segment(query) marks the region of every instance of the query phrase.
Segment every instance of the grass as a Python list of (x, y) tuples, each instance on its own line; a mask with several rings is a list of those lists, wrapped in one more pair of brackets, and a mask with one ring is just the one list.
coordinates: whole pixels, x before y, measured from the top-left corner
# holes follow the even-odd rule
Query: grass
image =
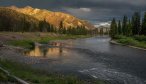
[(128, 37), (120, 35), (115, 37), (115, 41), (118, 41), (116, 42), (121, 43), (125, 45), (129, 45), (138, 47), (142, 48), (146, 48), (146, 36), (138, 36)]
[(2, 70), (0, 68), (0, 83), (4, 83), (4, 84), (8, 83), (6, 84), (11, 83), (18, 83), (15, 79), (11, 77), (6, 73)]
[[(65, 75), (52, 73), (50, 74), (43, 71), (38, 71), (37, 69), (37, 71), (33, 69), (27, 65), (19, 63), (13, 62), (6, 60), (0, 60), (0, 63), (2, 66), (3, 67), (16, 76), (21, 78), (26, 81), (27, 81), (31, 84), (105, 84), (105, 82), (104, 81), (96, 80), (92, 80), (90, 83), (89, 80), (82, 80), (77, 77), (73, 75)], [(8, 81), (8, 77), (5, 74), (1, 73), (0, 74), (0, 78), (2, 78), (2, 80), (7, 81)]]
[(33, 41), (31, 40), (11, 40), (13, 41), (8, 41), (7, 44), (9, 45), (16, 46), (19, 47), (17, 46), (25, 48), (29, 48), (33, 47)]
[(2, 82), (6, 82), (11, 81), (11, 77), (9, 77), (6, 73), (1, 70), (0, 71), (0, 81)]
[(7, 41), (6, 44), (9, 45), (20, 47), (27, 48), (31, 48), (33, 46), (34, 42), (44, 43), (48, 43), (49, 41), (56, 40), (61, 40), (70, 39), (83, 38), (92, 37), (89, 35), (62, 35), (52, 36), (48, 35), (50, 36), (45, 35), (45, 36), (34, 35), (34, 37), (31, 37), (30, 35), (26, 37), (24, 37), (25, 35), (24, 33), (23, 39), (19, 39), (15, 40), (17, 39)]

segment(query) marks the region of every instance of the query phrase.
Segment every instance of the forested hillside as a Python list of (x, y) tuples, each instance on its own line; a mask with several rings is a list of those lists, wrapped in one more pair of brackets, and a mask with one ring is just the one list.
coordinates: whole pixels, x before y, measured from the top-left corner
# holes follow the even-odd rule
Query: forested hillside
[(37, 31), (39, 30), (38, 25), (39, 27), (38, 23), (39, 25), (39, 21), (36, 19), (27, 15), (20, 13), (17, 12), (13, 10), (6, 8), (2, 8), (1, 6), (0, 11), (0, 31), (12, 31), (16, 32), (21, 31)]
[(14, 10), (16, 10), (18, 12), (28, 15), (29, 15), (39, 20), (39, 21), (43, 21), (45, 18), (45, 21), (53, 25), (54, 27), (59, 28), (60, 28), (60, 24), (62, 21), (62, 25), (66, 28), (72, 27), (83, 26), (87, 29), (92, 29), (95, 27), (87, 21), (82, 20), (72, 15), (62, 12), (57, 12), (51, 11), (44, 9), (33, 8), (29, 6), (24, 7), (20, 8), (19, 8), (15, 6), (10, 6), (12, 7), (6, 7)]
[(47, 22), (49, 19), (40, 20), (31, 16), (32, 15), (25, 14), (12, 9), (8, 7), (0, 7), (0, 31), (18, 32), (52, 32), (64, 34), (72, 34), (77, 35), (81, 34), (85, 35), (86, 34), (90, 34), (91, 32), (91, 30), (86, 28), (86, 25), (83, 25), (79, 26), (81, 25), (75, 26), (65, 27), (63, 21), (60, 21), (59, 26), (59, 27), (58, 29), (55, 25), (48, 23), (50, 22)]

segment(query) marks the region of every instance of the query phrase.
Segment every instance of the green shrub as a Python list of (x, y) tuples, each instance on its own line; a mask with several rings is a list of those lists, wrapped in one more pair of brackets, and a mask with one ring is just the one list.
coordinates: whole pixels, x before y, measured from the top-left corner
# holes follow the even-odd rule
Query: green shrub
[(138, 43), (137, 41), (131, 38), (128, 38), (128, 37), (124, 39), (123, 38), (118, 40), (119, 43), (122, 43), (128, 45), (134, 45)]
[(120, 36), (116, 36), (116, 39), (114, 39), (118, 42), (123, 44), (124, 45), (129, 45), (143, 48), (146, 48), (146, 36), (136, 36), (132, 37)]
[(145, 41), (146, 43), (146, 36), (142, 35), (141, 36), (137, 35), (133, 37), (135, 38), (134, 39), (138, 40), (139, 41)]
[(113, 38), (116, 39), (124, 39), (128, 37), (121, 35), (117, 35)]
[(30, 40), (17, 40), (13, 41), (9, 41), (8, 44), (11, 45), (20, 47), (29, 48), (33, 46), (34, 44), (34, 42)]

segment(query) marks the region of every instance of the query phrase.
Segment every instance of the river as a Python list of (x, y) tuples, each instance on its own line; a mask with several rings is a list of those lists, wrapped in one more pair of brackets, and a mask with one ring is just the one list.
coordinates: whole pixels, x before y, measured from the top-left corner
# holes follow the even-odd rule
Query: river
[(96, 37), (81, 39), (74, 39), (59, 41), (51, 42), (47, 44), (37, 46), (36, 45), (34, 49), (25, 52), (25, 55), (34, 57), (42, 59), (42, 61), (34, 65), (37, 67), (41, 67), (42, 69), (55, 71), (58, 72), (74, 73), (78, 73), (92, 77), (96, 79), (106, 80), (111, 81), (112, 84), (146, 84), (146, 51), (127, 47), (125, 46), (111, 44), (109, 43), (110, 39), (108, 36), (96, 36)]

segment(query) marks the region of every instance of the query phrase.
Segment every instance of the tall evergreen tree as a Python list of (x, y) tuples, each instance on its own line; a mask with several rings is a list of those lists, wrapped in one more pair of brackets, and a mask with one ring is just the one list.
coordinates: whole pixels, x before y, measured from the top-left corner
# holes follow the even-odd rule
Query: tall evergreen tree
[(118, 24), (118, 33), (120, 36), (123, 32), (122, 31), (121, 21), (119, 19)]
[(127, 26), (126, 36), (131, 36), (132, 34), (132, 25), (130, 19)]
[(63, 31), (63, 27), (64, 29), (63, 22), (62, 20), (59, 25), (59, 33), (61, 33), (62, 35)]
[(50, 24), (49, 26), (50, 28), (50, 32), (56, 32), (56, 30), (54, 26)]
[(49, 23), (47, 23), (45, 19), (42, 21), (40, 21), (39, 26), (41, 32), (46, 32), (50, 31), (50, 27)]
[(127, 27), (127, 20), (128, 22), (127, 17), (128, 16), (124, 16), (123, 18), (122, 29), (123, 35), (126, 35)]
[(113, 39), (115, 37), (116, 33), (117, 26), (115, 18), (114, 17), (111, 23), (111, 25), (110, 35)]
[(139, 35), (140, 33), (141, 28), (140, 25), (140, 16), (139, 12), (135, 12), (133, 16), (132, 17), (132, 31), (133, 35)]
[(142, 35), (146, 35), (146, 13), (145, 11), (144, 17), (142, 21), (142, 26), (141, 33)]
[(20, 31), (25, 32), (27, 30), (26, 25), (26, 19), (24, 15), (21, 21), (22, 26), (22, 30)]

